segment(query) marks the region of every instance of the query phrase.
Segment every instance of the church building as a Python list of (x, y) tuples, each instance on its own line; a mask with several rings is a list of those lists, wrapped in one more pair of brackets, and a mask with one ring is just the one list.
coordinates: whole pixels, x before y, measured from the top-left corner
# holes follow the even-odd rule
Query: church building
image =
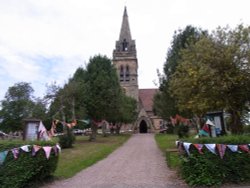
[(159, 89), (139, 89), (138, 82), (138, 61), (137, 56), (136, 45), (135, 40), (132, 39), (129, 24), (128, 16), (126, 6), (124, 10), (121, 28), (118, 42), (116, 40), (115, 48), (113, 52), (113, 63), (116, 68), (117, 72), (120, 82), (120, 84), (126, 94), (127, 95), (135, 99), (138, 103), (138, 116), (136, 121), (131, 125), (127, 125), (130, 126), (125, 129), (130, 129), (136, 132), (140, 133), (157, 132), (160, 128), (161, 123), (162, 124), (163, 120), (159, 117), (154, 114), (153, 107), (153, 98), (156, 93)]

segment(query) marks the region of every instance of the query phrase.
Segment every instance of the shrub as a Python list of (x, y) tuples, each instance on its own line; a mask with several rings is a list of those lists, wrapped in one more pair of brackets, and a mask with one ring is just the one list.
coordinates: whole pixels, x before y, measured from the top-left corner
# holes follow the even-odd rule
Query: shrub
[[(54, 151), (52, 148), (50, 157), (48, 160), (45, 156), (45, 153), (43, 149), (41, 149), (37, 152), (35, 156), (32, 156), (31, 152), (25, 152), (20, 149), (19, 157), (15, 160), (11, 151), (9, 151), (5, 161), (0, 167), (0, 176), (1, 188), (10, 188), (8, 187), (17, 188), (26, 187), (26, 186), (38, 181), (40, 181), (50, 176), (55, 170), (57, 166), (58, 159), (58, 155), (55, 155)], [(0, 147), (0, 151), (4, 151), (10, 149), (16, 148), (27, 144), (32, 145), (34, 144), (42, 146), (53, 146), (56, 144), (53, 142), (20, 142), (22, 141), (16, 142), (8, 141), (6, 142), (1, 142)]]
[(67, 127), (66, 132), (66, 134), (62, 135), (59, 136), (59, 143), (62, 148), (72, 148), (73, 146), (74, 141), (75, 143), (75, 137), (73, 133), (72, 134), (72, 129), (71, 129)]
[(177, 126), (176, 124), (175, 131), (177, 134), (179, 138), (183, 138), (188, 137), (189, 128), (188, 125), (182, 124), (184, 123), (179, 123)]
[[(181, 172), (182, 176), (188, 184), (193, 185), (204, 185), (208, 186), (215, 185), (221, 185), (219, 184), (234, 182), (232, 183), (245, 182), (250, 182), (250, 154), (243, 151), (237, 152), (231, 152), (231, 150), (227, 148), (224, 156), (222, 160), (219, 156), (212, 153), (205, 147), (203, 147), (203, 154), (200, 154), (191, 144), (190, 151), (190, 156), (184, 155), (181, 158)], [(227, 136), (229, 137), (209, 138), (204, 138), (196, 140), (187, 140), (188, 142), (195, 143), (202, 143), (200, 144), (209, 143), (213, 143), (236, 144), (246, 144), (250, 143), (250, 138), (246, 136)]]

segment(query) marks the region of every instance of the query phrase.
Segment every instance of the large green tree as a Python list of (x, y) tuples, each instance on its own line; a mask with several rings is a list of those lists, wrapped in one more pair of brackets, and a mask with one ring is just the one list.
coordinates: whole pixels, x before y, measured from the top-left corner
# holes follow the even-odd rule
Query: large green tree
[(97, 126), (93, 121), (97, 122), (103, 120), (112, 121), (114, 117), (113, 117), (119, 109), (120, 101), (121, 97), (121, 90), (116, 71), (112, 64), (110, 59), (105, 56), (97, 55), (92, 58), (91, 57), (87, 66), (85, 84), (85, 88), (83, 92), (84, 98), (84, 104), (86, 108), (88, 116), (93, 120), (91, 125), (92, 129), (92, 134), (89, 140), (94, 140), (96, 136)]
[[(200, 39), (203, 35), (207, 35), (207, 32), (192, 26), (186, 26), (185, 30), (180, 30), (174, 34), (171, 46), (168, 51), (166, 61), (164, 65), (164, 74), (162, 75), (158, 74), (160, 83), (160, 92), (155, 95), (154, 100), (154, 108), (156, 111), (156, 113), (165, 119), (169, 119), (170, 116), (174, 116), (175, 114), (180, 113), (180, 111), (177, 107), (176, 105), (176, 101), (175, 97), (172, 96), (169, 89), (169, 83), (173, 74), (175, 73), (177, 67), (181, 61), (182, 57), (181, 50), (189, 48), (189, 46), (195, 43), (200, 40)], [(182, 109), (182, 114), (188, 115), (188, 113), (184, 111), (186, 109)]]
[(210, 35), (209, 36), (205, 36), (200, 40), (186, 49), (182, 50), (182, 57), (177, 68), (170, 81), (170, 88), (173, 95), (177, 100), (178, 106), (181, 109), (187, 109), (196, 114), (204, 114), (208, 111), (217, 110), (225, 110), (231, 114), (231, 129), (233, 133), (240, 133), (242, 130), (242, 114), (246, 109), (250, 96), (250, 28), (239, 25), (236, 29), (224, 28), (219, 28)]
[(64, 120), (82, 119), (85, 114), (85, 111), (83, 103), (83, 98), (84, 98), (83, 94), (85, 78), (85, 73), (86, 71), (81, 67), (79, 67), (74, 74), (72, 78), (70, 78), (66, 84), (61, 88), (54, 83), (48, 86), (47, 91), (47, 93), (45, 97), (48, 101), (52, 101), (49, 109), (49, 113), (51, 117), (51, 118), (55, 118), (59, 119)]
[(0, 129), (2, 129), (8, 132), (11, 131), (19, 131), (23, 129), (23, 120), (24, 118), (33, 117), (37, 115), (39, 115), (44, 116), (45, 110), (45, 106), (41, 104), (38, 100), (37, 104), (32, 95), (34, 91), (30, 84), (25, 82), (22, 82), (14, 84), (14, 86), (9, 87), (8, 91), (6, 92), (4, 100), (1, 101), (1, 117), (3, 120), (1, 124), (1, 128)]
[(121, 129), (122, 125), (127, 124), (134, 123), (136, 119), (138, 114), (137, 107), (137, 102), (135, 99), (125, 95), (123, 92), (121, 95), (120, 103), (118, 111), (116, 111), (113, 117), (112, 123), (116, 124), (116, 133), (119, 134)]

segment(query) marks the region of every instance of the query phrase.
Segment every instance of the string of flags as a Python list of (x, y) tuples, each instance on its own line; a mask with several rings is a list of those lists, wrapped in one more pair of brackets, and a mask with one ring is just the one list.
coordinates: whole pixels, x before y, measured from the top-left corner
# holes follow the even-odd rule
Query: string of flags
[(189, 157), (190, 153), (190, 147), (193, 146), (199, 153), (200, 154), (204, 154), (203, 151), (204, 151), (203, 149), (205, 148), (212, 153), (216, 155), (219, 155), (222, 160), (224, 158), (225, 152), (227, 148), (232, 152), (237, 152), (242, 153), (240, 152), (245, 152), (250, 154), (250, 144), (235, 145), (229, 144), (211, 144), (213, 143), (205, 144), (195, 144), (187, 142), (176, 141), (176, 145), (179, 150), (179, 152), (182, 152), (184, 147), (184, 150), (187, 154)]
[(28, 153), (30, 152), (33, 157), (35, 156), (37, 152), (41, 149), (44, 150), (45, 156), (47, 160), (50, 158), (51, 152), (53, 150), (56, 156), (57, 155), (61, 152), (61, 147), (57, 144), (54, 146), (49, 146), (29, 145), (25, 145), (20, 147), (7, 150), (0, 152), (0, 164), (1, 166), (4, 162), (8, 154), (8, 153), (12, 153), (13, 156), (15, 160), (18, 159), (19, 156), (21, 151)]

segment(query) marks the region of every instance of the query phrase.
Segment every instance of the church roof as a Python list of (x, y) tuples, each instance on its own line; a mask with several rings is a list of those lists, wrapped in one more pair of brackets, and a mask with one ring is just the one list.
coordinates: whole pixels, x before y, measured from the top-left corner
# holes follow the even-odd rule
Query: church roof
[(128, 18), (127, 9), (125, 5), (123, 16), (122, 24), (121, 28), (120, 33), (119, 41), (123, 41), (125, 38), (127, 41), (131, 41), (132, 39), (130, 31), (129, 23)]
[(158, 91), (158, 89), (139, 89), (139, 98), (145, 111), (153, 111), (153, 100), (154, 96)]

